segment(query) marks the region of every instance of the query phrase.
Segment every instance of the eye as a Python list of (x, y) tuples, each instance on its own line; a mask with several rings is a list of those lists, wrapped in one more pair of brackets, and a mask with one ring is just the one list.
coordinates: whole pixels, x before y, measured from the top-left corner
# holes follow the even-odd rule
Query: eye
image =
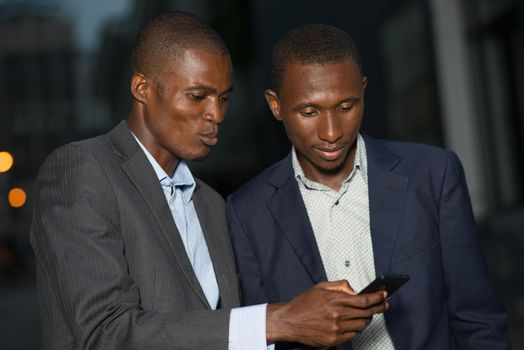
[(344, 104), (339, 107), (340, 111), (347, 112), (347, 111), (351, 111), (353, 109), (354, 105), (352, 104)]
[(308, 108), (300, 111), (300, 114), (305, 117), (313, 117), (317, 115), (318, 114), (317, 110)]
[(207, 96), (204, 94), (202, 94), (194, 92), (191, 92), (186, 95), (191, 99), (195, 101), (199, 101), (204, 100)]
[(223, 103), (228, 103), (229, 99), (230, 96), (228, 95), (222, 95), (224, 96), (220, 96), (220, 102)]

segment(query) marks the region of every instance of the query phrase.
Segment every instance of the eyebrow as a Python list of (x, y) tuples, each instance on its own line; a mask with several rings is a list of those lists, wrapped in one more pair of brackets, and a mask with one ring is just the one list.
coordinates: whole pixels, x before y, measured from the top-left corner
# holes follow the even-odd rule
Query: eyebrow
[[(311, 107), (315, 108), (319, 108), (320, 106), (316, 104), (312, 103), (301, 103), (292, 108), (292, 110), (297, 111), (302, 109)], [(339, 101), (335, 104), (337, 106), (343, 103), (347, 102), (356, 103), (360, 101), (360, 98), (356, 97), (348, 97), (350, 98), (346, 98)]]
[[(198, 90), (203, 90), (207, 93), (205, 94), (218, 94), (218, 93), (217, 89), (209, 87), (210, 86), (200, 85), (196, 85), (187, 89), (187, 91)], [(226, 94), (232, 92), (234, 88), (232, 84), (230, 87), (229, 87), (223, 92), (220, 95)]]

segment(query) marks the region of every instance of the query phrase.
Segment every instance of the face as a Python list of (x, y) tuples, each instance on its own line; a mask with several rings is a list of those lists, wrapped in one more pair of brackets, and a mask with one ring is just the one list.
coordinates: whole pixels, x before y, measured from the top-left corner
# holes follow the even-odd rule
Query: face
[(166, 72), (153, 79), (139, 74), (133, 75), (131, 88), (135, 98), (139, 103), (143, 122), (133, 122), (129, 124), (131, 129), (155, 158), (161, 166), (182, 160), (200, 160), (206, 158), (210, 150), (218, 141), (218, 131), (227, 110), (228, 98), (232, 88), (231, 78), (232, 72), (232, 65), (229, 56), (209, 52), (199, 49), (186, 49), (182, 55), (176, 59), (171, 68), (167, 67)]
[(327, 178), (334, 177), (347, 177), (352, 170), (356, 146), (356, 140), (364, 112), (364, 93), (368, 78), (362, 77), (356, 64), (350, 58), (340, 62), (321, 65), (317, 64), (306, 64), (290, 63), (283, 74), (279, 94), (271, 90), (266, 90), (266, 99), (276, 119), (282, 121), (290, 140), (297, 150), (297, 156), (306, 176), (312, 180), (324, 183)]

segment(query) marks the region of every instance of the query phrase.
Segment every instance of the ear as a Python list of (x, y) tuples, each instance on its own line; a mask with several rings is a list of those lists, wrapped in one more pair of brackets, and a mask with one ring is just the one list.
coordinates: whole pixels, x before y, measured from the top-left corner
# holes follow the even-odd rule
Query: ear
[(362, 87), (364, 91), (366, 90), (368, 82), (368, 77), (366, 76), (362, 76)]
[(139, 102), (146, 103), (150, 93), (151, 82), (147, 80), (143, 74), (139, 73), (133, 73), (131, 80), (131, 84), (130, 88), (132, 96)]
[(268, 105), (272, 112), (274, 117), (279, 121), (283, 120), (282, 119), (280, 112), (280, 102), (278, 98), (277, 93), (270, 89), (266, 89), (264, 93)]

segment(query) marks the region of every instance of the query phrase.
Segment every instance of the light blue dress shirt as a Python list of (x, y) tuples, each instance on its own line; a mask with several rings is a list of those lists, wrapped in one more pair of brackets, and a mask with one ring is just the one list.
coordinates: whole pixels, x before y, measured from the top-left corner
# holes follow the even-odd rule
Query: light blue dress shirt
[(202, 229), (192, 199), (192, 195), (196, 186), (195, 181), (187, 165), (184, 161), (179, 161), (172, 178), (167, 174), (154, 158), (141, 143), (137, 140), (142, 149), (150, 162), (161, 184), (172, 215), (175, 222), (187, 254), (196, 276), (212, 309), (216, 309), (219, 299), (219, 291), (214, 270)]
[[(134, 134), (133, 135), (151, 164), (163, 189), (173, 217), (182, 240), (189, 259), (201, 286), (212, 309), (216, 309), (219, 299), (219, 290), (210, 255), (192, 199), (192, 195), (196, 186), (195, 181), (185, 161), (180, 161), (171, 178), (167, 174)], [(230, 317), (229, 332), (229, 350), (274, 350), (274, 345), (267, 346), (266, 337), (266, 304), (232, 309)]]

